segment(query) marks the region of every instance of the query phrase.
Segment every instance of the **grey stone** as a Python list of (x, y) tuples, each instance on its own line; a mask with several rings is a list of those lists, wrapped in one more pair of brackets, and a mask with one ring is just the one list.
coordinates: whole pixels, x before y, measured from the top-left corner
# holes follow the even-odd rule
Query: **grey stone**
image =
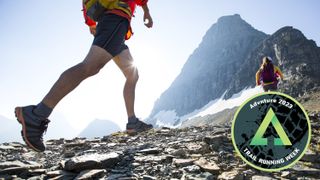
[(312, 176), (319, 177), (320, 175), (320, 170), (318, 169), (301, 166), (299, 167), (297, 166), (295, 166), (292, 168), (295, 172), (296, 173), (301, 176)]
[(69, 160), (65, 162), (65, 166), (64, 169), (68, 171), (74, 171), (79, 172), (84, 170), (100, 168), (105, 168), (112, 167), (121, 160), (119, 154), (115, 153), (110, 153), (108, 154), (92, 154), (75, 157), (74, 157)]
[(252, 180), (276, 180), (276, 179), (269, 176), (253, 175), (255, 176), (252, 176)]
[(135, 156), (134, 158), (136, 162), (145, 162), (143, 163), (151, 162), (155, 162), (159, 163), (163, 162), (167, 160), (167, 157), (165, 156), (157, 156), (150, 155), (146, 156)]
[(199, 173), (200, 171), (200, 167), (196, 165), (193, 165), (185, 167), (184, 166), (183, 170), (189, 173)]
[(199, 167), (205, 171), (209, 172), (213, 174), (219, 174), (220, 170), (220, 167), (213, 161), (208, 162), (210, 161), (208, 161), (204, 158), (200, 158), (200, 159), (194, 162), (194, 164), (199, 166)]
[(87, 180), (101, 178), (105, 176), (106, 170), (102, 169), (95, 169), (91, 170), (85, 170), (80, 173), (75, 179), (82, 180)]
[(177, 157), (186, 157), (186, 153), (187, 154), (185, 150), (183, 149), (178, 149), (176, 150), (172, 150), (174, 151), (170, 152), (170, 155)]
[(188, 180), (212, 180), (216, 179), (216, 177), (210, 173), (208, 172), (203, 172), (205, 173), (196, 174), (198, 175), (192, 174), (184, 174), (183, 178), (181, 179)]
[(147, 175), (145, 175), (141, 178), (143, 178), (143, 180), (156, 180), (157, 178)]
[(305, 153), (303, 157), (302, 156), (301, 161), (305, 161), (309, 162), (316, 163), (320, 162), (320, 154), (318, 154), (308, 149)]
[(194, 160), (192, 159), (173, 159), (173, 164), (179, 167), (184, 167), (188, 166), (193, 165)]
[(51, 171), (46, 173), (46, 176), (49, 178), (56, 179), (54, 178), (59, 179), (73, 179), (78, 175), (75, 173), (70, 172), (61, 170), (57, 170), (55, 171)]
[(221, 145), (222, 147), (223, 143), (223, 142), (228, 141), (227, 137), (225, 135), (221, 134), (213, 136), (207, 136), (203, 138), (203, 141), (212, 147), (213, 150), (218, 150)]
[(239, 180), (244, 179), (244, 175), (237, 170), (231, 170), (233, 171), (222, 172), (218, 177), (218, 179), (225, 180)]
[(0, 171), (0, 175), (20, 175), (22, 173), (28, 172), (28, 168), (26, 167), (11, 167), (1, 170)]
[(150, 148), (148, 149), (144, 149), (139, 151), (140, 153), (147, 154), (157, 154), (161, 152), (163, 150), (159, 148)]
[(1, 162), (0, 165), (0, 169), (3, 169), (13, 167), (24, 167), (30, 169), (38, 169), (42, 167), (42, 165), (38, 163), (31, 161), (27, 161), (23, 163), (24, 162), (18, 161), (8, 161), (6, 162)]
[(186, 146), (188, 150), (189, 153), (192, 154), (198, 153), (203, 154), (211, 152), (208, 145), (204, 143), (200, 142), (202, 143), (188, 143)]
[(12, 146), (8, 145), (0, 145), (0, 151), (9, 151), (16, 150), (16, 148)]

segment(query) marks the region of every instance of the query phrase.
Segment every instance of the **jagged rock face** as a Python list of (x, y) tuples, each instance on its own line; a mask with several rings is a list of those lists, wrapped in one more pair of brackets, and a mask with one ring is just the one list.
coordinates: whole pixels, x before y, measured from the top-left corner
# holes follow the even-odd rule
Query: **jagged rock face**
[(254, 169), (245, 164), (235, 153), (232, 145), (229, 125), (221, 124), (213, 126), (191, 127), (183, 129), (175, 129), (163, 128), (142, 133), (135, 136), (129, 136), (123, 133), (119, 133), (92, 140), (82, 138), (78, 138), (71, 140), (62, 139), (56, 140), (50, 140), (46, 142), (47, 150), (43, 153), (38, 153), (33, 151), (20, 143), (8, 143), (0, 144), (0, 179), (104, 179), (112, 180), (121, 179), (146, 179), (150, 180), (157, 179), (195, 179), (199, 180), (216, 179), (226, 180), (235, 179), (278, 179), (282, 178), (287, 179), (317, 179), (320, 175), (320, 124), (320, 113), (310, 113), (310, 117), (312, 124), (312, 138), (311, 143), (307, 152), (297, 164), (291, 168), (280, 172), (270, 173), (264, 173)]
[(265, 39), (248, 57), (236, 75), (235, 81), (231, 84), (231, 88), (226, 95), (226, 98), (231, 97), (235, 92), (239, 92), (245, 87), (250, 86), (254, 86), (255, 82), (255, 77), (254, 75), (262, 62), (262, 58), (267, 55), (273, 58), (273, 62), (280, 67), (285, 77), (285, 81), (279, 85), (279, 90), (295, 97), (302, 95), (312, 89), (320, 87), (320, 48), (311, 40), (307, 40), (303, 34), (298, 30), (291, 27), (283, 27), (271, 36)]
[(151, 116), (160, 111), (161, 110), (170, 110), (174, 109), (178, 115), (183, 115), (198, 108), (200, 108), (211, 100), (217, 98), (222, 95), (234, 78), (234, 74), (248, 55), (267, 35), (252, 28), (249, 24), (242, 20), (239, 15), (233, 15), (220, 18), (217, 23), (211, 27), (204, 37), (202, 42), (199, 46), (189, 58), (182, 70), (180, 75), (175, 79), (170, 88), (161, 95), (160, 99), (156, 102)]
[(188, 59), (181, 72), (169, 88), (161, 96), (155, 104), (152, 112), (148, 120), (151, 123), (155, 123), (153, 118), (159, 111), (175, 110), (178, 116), (182, 116), (202, 107), (210, 101), (220, 97), (226, 92), (224, 98), (227, 99), (246, 88), (255, 86), (255, 74), (259, 67), (264, 56), (269, 56), (273, 58), (275, 64), (279, 65), (285, 76), (285, 81), (279, 86), (281, 91), (289, 94), (295, 97), (302, 95), (310, 89), (316, 88), (320, 88), (320, 48), (311, 40), (307, 40), (303, 34), (298, 30), (291, 27), (285, 27), (279, 30), (270, 36), (256, 30), (248, 24), (237, 15), (220, 18), (217, 23), (212, 26), (206, 34), (199, 46)]

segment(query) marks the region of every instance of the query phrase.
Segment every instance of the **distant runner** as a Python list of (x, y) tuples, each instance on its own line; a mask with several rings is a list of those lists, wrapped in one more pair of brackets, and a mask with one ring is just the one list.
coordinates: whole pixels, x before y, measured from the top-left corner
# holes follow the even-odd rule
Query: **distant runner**
[(118, 66), (126, 78), (123, 94), (128, 117), (128, 121), (126, 128), (128, 133), (133, 133), (145, 131), (153, 128), (152, 125), (147, 124), (139, 120), (135, 115), (134, 109), (135, 91), (136, 84), (138, 80), (138, 73), (137, 69), (133, 64), (133, 59), (127, 46), (124, 41), (129, 39), (132, 34), (130, 23), (132, 17), (135, 10), (136, 5), (141, 6), (144, 12), (144, 17), (145, 26), (150, 28), (154, 25), (147, 4), (148, 0), (83, 0), (83, 9), (85, 22), (89, 27), (90, 33), (95, 36), (92, 45), (87, 55), (83, 61), (62, 73), (60, 77), (42, 101), (37, 105), (33, 105), (22, 107), (15, 107), (15, 114), (17, 119), (22, 126), (22, 136), (27, 145), (34, 150), (40, 152), (45, 151), (45, 146), (43, 142), (43, 134), (47, 129), (49, 121), (48, 118), (59, 101), (72, 91), (84, 80), (89, 77), (97, 74), (101, 68), (112, 59)]
[(278, 66), (274, 65), (271, 57), (264, 57), (263, 60), (262, 64), (259, 70), (257, 71), (256, 76), (256, 84), (257, 86), (262, 85), (265, 92), (270, 91), (277, 91), (279, 79), (283, 80), (283, 78), (284, 78), (282, 73)]

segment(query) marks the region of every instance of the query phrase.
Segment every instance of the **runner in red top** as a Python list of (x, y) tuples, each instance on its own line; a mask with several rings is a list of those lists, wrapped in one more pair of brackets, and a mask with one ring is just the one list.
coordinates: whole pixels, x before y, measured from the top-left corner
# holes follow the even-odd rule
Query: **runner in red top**
[[(43, 135), (47, 128), (49, 122), (48, 118), (52, 111), (58, 103), (62, 99), (69, 93), (75, 89), (81, 82), (91, 76), (97, 74), (104, 65), (113, 59), (125, 76), (126, 80), (123, 93), (128, 117), (127, 129), (128, 133), (135, 133), (145, 131), (151, 129), (152, 125), (147, 124), (136, 118), (134, 110), (135, 90), (136, 84), (138, 80), (138, 71), (133, 63), (133, 59), (125, 42), (131, 35), (130, 20), (131, 22), (132, 15), (130, 16), (123, 11), (114, 9), (115, 10), (109, 10), (102, 14), (97, 23), (93, 21), (85, 15), (85, 22), (90, 28), (90, 33), (95, 36), (93, 42), (88, 54), (83, 61), (62, 73), (57, 81), (48, 93), (38, 105), (33, 105), (15, 108), (15, 114), (19, 122), (22, 126), (22, 135), (24, 140), (29, 147), (40, 152), (45, 150), (45, 146), (43, 142)], [(130, 8), (133, 15), (136, 5), (141, 6), (144, 12), (144, 23), (147, 19), (146, 27), (150, 28), (154, 25), (147, 5), (147, 0), (123, 0)], [(84, 8), (84, 14), (86, 14), (86, 10)]]

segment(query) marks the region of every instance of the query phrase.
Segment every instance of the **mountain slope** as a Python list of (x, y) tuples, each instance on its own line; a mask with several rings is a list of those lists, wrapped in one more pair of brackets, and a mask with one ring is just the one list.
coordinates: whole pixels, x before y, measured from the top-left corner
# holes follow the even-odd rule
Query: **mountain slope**
[(79, 134), (79, 137), (93, 138), (98, 137), (102, 137), (110, 134), (121, 130), (119, 126), (115, 123), (111, 121), (107, 120), (101, 120), (97, 119), (93, 121)]
[(229, 83), (225, 83), (233, 81), (233, 76), (237, 69), (241, 65), (252, 49), (256, 47), (268, 35), (256, 30), (250, 25), (241, 19), (239, 15), (221, 17), (217, 23), (210, 28), (204, 37), (202, 42), (189, 58), (183, 68), (179, 76), (174, 81), (168, 90), (163, 93), (160, 98), (155, 104), (154, 108), (151, 114), (152, 117), (158, 112), (162, 110), (175, 110), (177, 115), (181, 116), (194, 110), (200, 108), (206, 104), (211, 100), (220, 97), (228, 87)]
[[(221, 17), (207, 32), (199, 46), (187, 60), (181, 72), (171, 85), (160, 97), (155, 103), (154, 107), (147, 121), (155, 125), (163, 123), (158, 121), (167, 121), (163, 124), (169, 124), (173, 125), (181, 123), (182, 117), (203, 107), (211, 101), (219, 98), (228, 99), (246, 88), (255, 86), (255, 74), (259, 67), (264, 56), (271, 56), (275, 64), (279, 65), (285, 76), (285, 81), (281, 83), (279, 87), (281, 91), (295, 97), (300, 96), (306, 93), (311, 89), (315, 90), (320, 89), (320, 49), (314, 41), (306, 39), (302, 32), (292, 27), (284, 27), (271, 35), (267, 35), (262, 32), (256, 30), (242, 19), (239, 15)], [(170, 112), (172, 119), (170, 122), (160, 116), (169, 114), (166, 112)]]

